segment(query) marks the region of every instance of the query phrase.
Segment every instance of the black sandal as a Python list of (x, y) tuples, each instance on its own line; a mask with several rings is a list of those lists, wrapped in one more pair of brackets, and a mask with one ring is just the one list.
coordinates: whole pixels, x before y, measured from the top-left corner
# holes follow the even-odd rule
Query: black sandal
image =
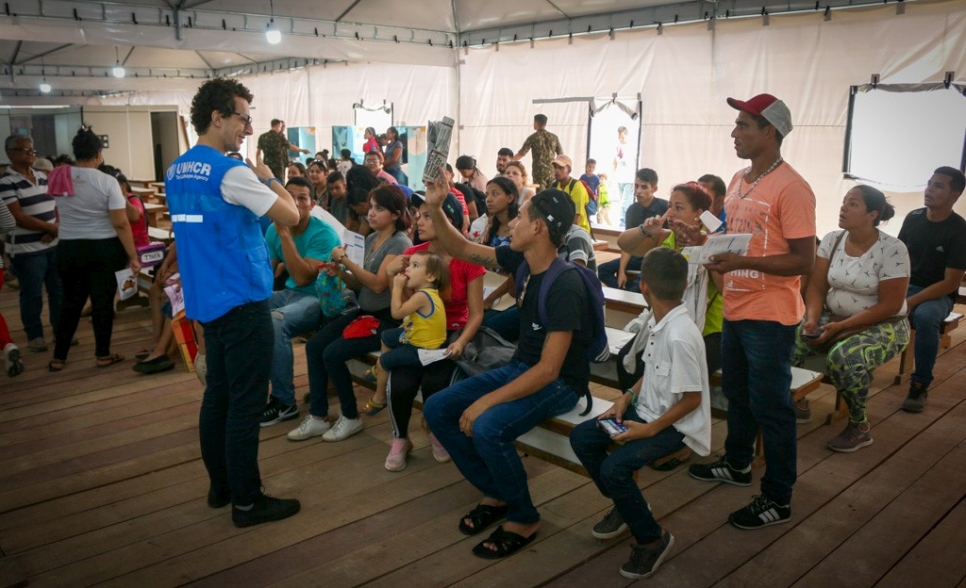
[[(499, 506), (495, 506), (479, 504), (472, 510), (462, 517), (459, 524), (459, 529), (463, 534), (471, 536), (481, 533), (489, 526), (506, 516), (508, 509), (507, 505)], [(470, 519), (472, 523), (472, 527), (466, 524), (466, 519)]]
[[(535, 532), (528, 537), (504, 530), (502, 524), (484, 541), (476, 545), (473, 549), (473, 554), (480, 558), (489, 559), (500, 559), (513, 554), (522, 549), (536, 538), (537, 532)], [(492, 549), (485, 546), (486, 543), (492, 543), (497, 549)]]

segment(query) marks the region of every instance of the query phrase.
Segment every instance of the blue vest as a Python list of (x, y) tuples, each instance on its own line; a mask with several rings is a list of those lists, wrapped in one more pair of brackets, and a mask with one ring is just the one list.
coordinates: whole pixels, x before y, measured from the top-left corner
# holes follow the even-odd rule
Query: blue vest
[(165, 192), (176, 240), (178, 261), (183, 287), (186, 315), (202, 322), (209, 322), (222, 316), (237, 306), (267, 299), (272, 295), (273, 278), (267, 247), (256, 215), (244, 207), (230, 204), (223, 199), (221, 192), (222, 179), (227, 171), (244, 163), (228, 157), (210, 147), (197, 145), (176, 160), (166, 172)]

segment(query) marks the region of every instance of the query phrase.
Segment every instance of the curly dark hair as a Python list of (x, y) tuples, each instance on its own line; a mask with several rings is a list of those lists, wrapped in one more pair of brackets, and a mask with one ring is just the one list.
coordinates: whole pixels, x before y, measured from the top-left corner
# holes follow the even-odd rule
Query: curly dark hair
[(192, 101), (190, 114), (192, 126), (199, 135), (204, 134), (208, 129), (211, 123), (211, 116), (214, 111), (219, 111), (224, 118), (234, 111), (234, 98), (239, 97), (250, 103), (253, 101), (253, 96), (247, 87), (236, 80), (228, 78), (215, 78), (202, 84)]
[(95, 158), (97, 154), (102, 148), (102, 144), (100, 139), (89, 126), (82, 126), (75, 136), (72, 141), (72, 149), (74, 156), (77, 160), (89, 160)]
[[(505, 194), (511, 197), (508, 208), (507, 215), (508, 220), (512, 220), (517, 217), (519, 213), (518, 196), (518, 191), (515, 184), (507, 178), (501, 176), (492, 179), (487, 185), (494, 184)], [(489, 225), (489, 229), (482, 243), (489, 246), (494, 237), (499, 233), (500, 222), (498, 217), (493, 216)]]

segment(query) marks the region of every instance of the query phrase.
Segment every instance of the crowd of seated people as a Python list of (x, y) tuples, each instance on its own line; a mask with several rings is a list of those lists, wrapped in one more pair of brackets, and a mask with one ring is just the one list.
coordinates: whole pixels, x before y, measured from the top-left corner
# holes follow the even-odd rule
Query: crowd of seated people
[[(732, 136), (738, 156), (751, 162), (727, 184), (714, 174), (682, 179), (662, 195), (654, 169), (638, 169), (618, 259), (598, 264), (590, 234), (591, 202), (603, 184), (589, 164), (580, 180), (571, 179), (573, 162), (548, 138), (545, 116), (526, 146), (539, 153), (540, 185), (529, 186), (526, 167), (506, 147), (497, 154), (498, 175), (487, 181), (473, 157), (464, 155), (440, 170), (439, 177), (414, 193), (400, 165), (402, 145), (393, 127), (382, 142), (374, 129), (367, 129), (363, 165), (344, 152), (337, 163), (322, 151), (304, 165), (289, 164), (284, 188), (299, 212), (295, 225), (266, 222), (263, 231), (276, 290), (268, 301), (274, 329), (270, 383), (258, 423), (264, 427), (301, 417), (294, 384), (295, 338), (304, 335), (310, 405), (288, 440), (339, 442), (364, 430), (366, 420), (388, 408), (393, 434), (384, 468), (403, 471), (413, 446), (409, 438), (413, 401), (421, 391), (433, 458), (453, 462), (481, 495), (480, 503), (455, 524), (460, 532), (473, 536), (504, 520), (472, 553), (489, 560), (512, 555), (534, 540), (541, 526), (513, 440), (545, 420), (573, 409), (588, 387), (597, 316), (590, 305), (601, 283), (640, 292), (649, 306), (632, 327), (636, 334), (615, 358), (621, 397), (604, 413), (575, 427), (571, 446), (602, 494), (615, 504), (593, 528), (593, 537), (606, 540), (630, 531), (636, 542), (620, 573), (632, 579), (651, 576), (672, 550), (675, 538), (655, 521), (632, 475), (638, 468), (687, 445), (702, 456), (710, 454), (710, 375), (721, 369), (730, 425), (725, 455), (717, 462), (690, 466), (694, 479), (750, 486), (753, 436), (762, 429), (767, 469), (758, 495), (728, 518), (735, 527), (753, 529), (789, 521), (795, 472), (795, 408), (789, 394), (792, 364), (801, 365), (808, 355), (824, 354), (829, 377), (850, 408), (849, 425), (827, 445), (834, 451), (851, 452), (873, 443), (865, 404), (873, 370), (902, 351), (909, 341), (910, 318), (916, 330), (916, 369), (904, 410), (923, 411), (938, 347), (938, 322), (947, 315), (966, 267), (966, 222), (951, 209), (965, 187), (962, 171), (939, 167), (926, 188), (925, 208), (910, 213), (897, 240), (876, 228), (895, 213), (880, 191), (861, 185), (845, 194), (836, 230), (815, 245), (815, 198), (807, 184), (780, 155), (781, 144), (792, 128), (787, 107), (773, 96), (759, 95), (746, 102), (728, 99), (737, 114)], [(93, 178), (103, 158), (95, 138), (82, 135), (75, 149), (83, 185), (74, 196), (54, 193), (61, 216), (58, 269), (65, 288), (50, 371), (63, 370), (84, 298), (94, 297), (97, 366), (108, 366), (124, 358), (110, 351), (109, 301), (115, 294), (104, 273), (126, 265), (138, 271), (134, 247), (144, 210), (120, 197), (123, 176)], [(177, 234), (151, 290), (153, 329), (151, 345), (138, 353), (144, 374), (170, 369), (170, 322), (165, 321), (163, 289), (177, 269)], [(463, 379), (458, 362), (484, 326), (518, 345), (512, 359), (496, 369)], [(753, 235), (747, 252), (723, 252), (702, 266), (687, 259), (715, 230)], [(381, 351), (372, 373), (376, 393), (360, 408), (348, 362)], [(334, 278), (351, 293), (342, 312), (324, 313), (317, 283)], [(338, 230), (312, 213), (317, 206), (365, 239), (361, 260), (348, 253)], [(24, 369), (0, 316), (0, 341), (11, 377)], [(483, 283), (487, 270), (504, 280), (485, 298)], [(7, 231), (22, 221), (0, 209), (0, 227)], [(101, 216), (78, 228), (82, 205), (94, 210)], [(338, 395), (338, 414), (329, 414), (329, 385)], [(504, 294), (515, 302), (500, 312), (491, 307)], [(705, 211), (724, 222), (722, 228), (704, 226)], [(56, 229), (33, 223), (37, 234), (57, 237)], [(800, 276), (812, 273), (803, 297), (799, 290)], [(469, 232), (478, 217), (482, 230)]]

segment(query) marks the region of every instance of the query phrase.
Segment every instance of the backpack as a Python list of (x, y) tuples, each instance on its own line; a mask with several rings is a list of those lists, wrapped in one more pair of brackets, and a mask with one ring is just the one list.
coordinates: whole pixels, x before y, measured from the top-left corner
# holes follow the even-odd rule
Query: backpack
[(585, 206), (585, 209), (589, 219), (595, 216), (598, 212), (598, 208), (599, 197), (584, 180), (576, 180), (572, 178), (571, 179), (566, 192), (572, 195), (573, 188), (578, 182), (583, 185), (589, 197), (588, 202)]
[(468, 378), (506, 365), (510, 362), (516, 350), (516, 346), (502, 338), (497, 333), (486, 327), (481, 326), (475, 335), (467, 344), (462, 355), (456, 362), (460, 369)]
[[(550, 265), (542, 280), (538, 297), (538, 318), (543, 325), (547, 324), (546, 303), (550, 288), (560, 274), (571, 269), (576, 270), (584, 285), (588, 295), (588, 302), (592, 319), (592, 328), (591, 339), (588, 351), (588, 361), (595, 363), (604, 363), (611, 357), (606, 334), (604, 315), (604, 308), (605, 300), (601, 284), (596, 273), (591, 270), (557, 257)], [(519, 299), (526, 278), (530, 271), (528, 263), (524, 260), (519, 267), (515, 276), (516, 288), (516, 294)], [(588, 414), (592, 405), (592, 397), (588, 391), (585, 395), (587, 399), (587, 408), (580, 416)]]

